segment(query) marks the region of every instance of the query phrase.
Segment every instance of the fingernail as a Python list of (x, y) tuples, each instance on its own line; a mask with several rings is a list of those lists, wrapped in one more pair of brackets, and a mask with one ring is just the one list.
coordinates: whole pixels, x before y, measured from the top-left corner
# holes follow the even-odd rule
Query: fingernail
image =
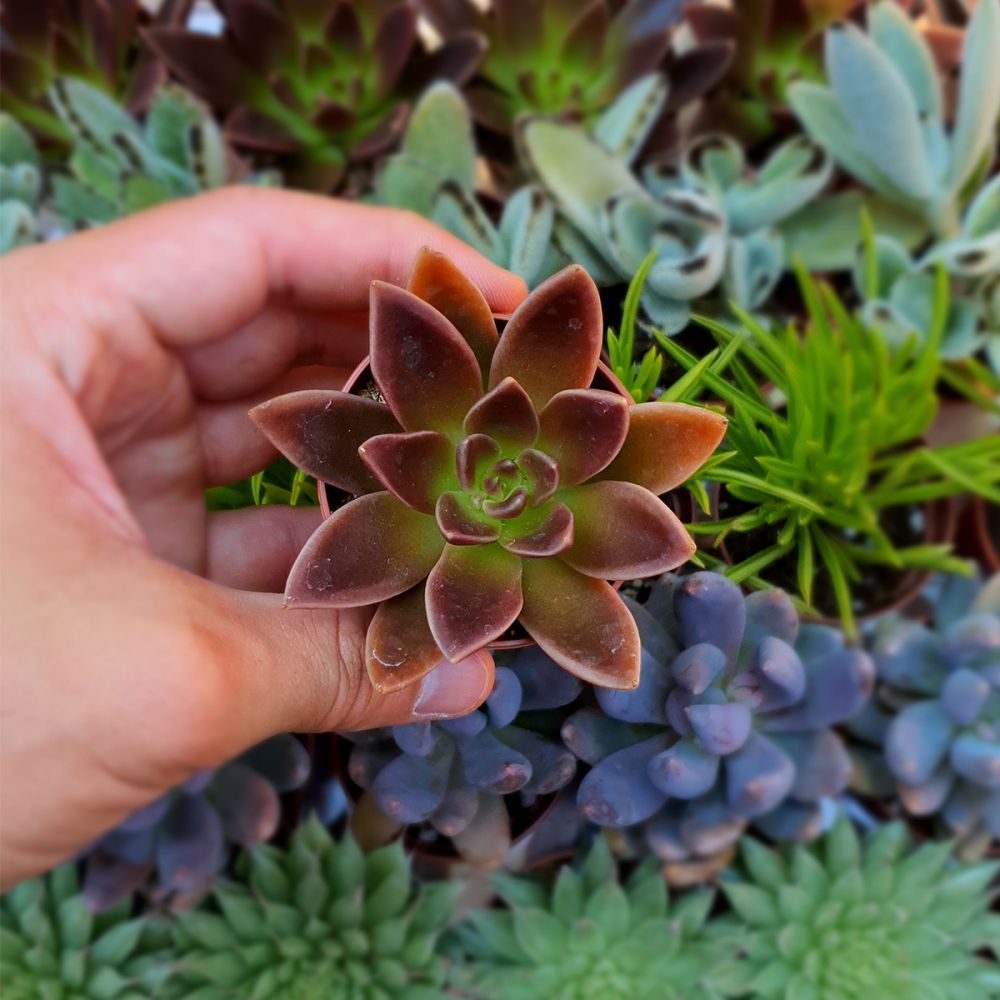
[(422, 681), (412, 708), (414, 718), (425, 720), (454, 718), (467, 714), (477, 708), (488, 695), (491, 678), (487, 654), (475, 653), (456, 663), (445, 661), (426, 675)]

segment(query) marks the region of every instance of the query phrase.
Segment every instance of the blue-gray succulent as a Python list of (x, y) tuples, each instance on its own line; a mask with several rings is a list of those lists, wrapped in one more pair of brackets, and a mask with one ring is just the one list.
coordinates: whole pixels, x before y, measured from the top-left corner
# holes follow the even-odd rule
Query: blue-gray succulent
[(571, 716), (562, 729), (565, 742), (592, 768), (581, 783), (578, 802), (586, 817), (603, 826), (623, 827), (644, 822), (646, 839), (667, 862), (711, 856), (729, 847), (750, 823), (776, 839), (805, 839), (819, 831), (822, 801), (841, 792), (847, 784), (851, 761), (833, 726), (854, 715), (870, 694), (875, 670), (866, 652), (846, 646), (839, 630), (819, 625), (801, 625), (789, 597), (777, 589), (743, 596), (738, 586), (717, 573), (700, 572), (686, 577), (667, 576), (655, 589), (646, 607), (632, 606), (643, 642), (642, 680), (635, 692), (596, 691), (599, 709), (584, 709)]

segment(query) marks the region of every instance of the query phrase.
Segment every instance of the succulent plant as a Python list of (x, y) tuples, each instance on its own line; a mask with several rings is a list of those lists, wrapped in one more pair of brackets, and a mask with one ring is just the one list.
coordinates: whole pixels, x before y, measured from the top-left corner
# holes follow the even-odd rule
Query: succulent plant
[(958, 360), (985, 351), (996, 373), (1000, 376), (1000, 176), (985, 184), (965, 210), (958, 236), (933, 244), (916, 259), (897, 240), (866, 227), (864, 249), (854, 269), (854, 287), (863, 301), (862, 318), (891, 344), (898, 345), (914, 334), (923, 338), (931, 327), (936, 264), (942, 264), (948, 273), (951, 293), (940, 353), (945, 360)]
[(0, 989), (7, 1000), (39, 1000), (43, 998), (65, 998), (69, 1000), (137, 1000), (160, 995), (170, 975), (169, 937), (163, 924), (140, 918), (130, 918), (130, 901), (124, 901), (110, 911), (94, 915), (80, 894), (75, 865), (66, 864), (43, 877), (18, 884), (0, 898), (0, 938), (4, 960), (0, 964)]
[(465, 961), (456, 964), (453, 976), (460, 995), (490, 1000), (574, 1000), (585, 997), (626, 998), (655, 997), (659, 1000), (711, 999), (722, 996), (715, 981), (732, 967), (732, 948), (711, 934), (708, 919), (715, 893), (703, 889), (672, 901), (655, 863), (647, 861), (621, 882), (607, 844), (599, 837), (576, 870), (563, 865), (551, 887), (535, 879), (496, 875), (495, 885), (507, 908), (473, 911), (457, 928), (458, 955)]
[(220, 883), (213, 893), (213, 906), (181, 914), (174, 925), (175, 976), (169, 996), (215, 1000), (245, 997), (350, 1000), (438, 1000), (443, 995), (444, 961), (436, 955), (437, 941), (454, 905), (457, 883), (437, 883), (416, 889), (412, 886), (409, 865), (398, 843), (364, 854), (350, 837), (337, 841), (313, 818), (294, 831), (287, 851), (263, 845), (240, 857), (234, 880)]
[(416, 723), (356, 734), (347, 770), (354, 781), (368, 791), (381, 813), (400, 824), (427, 823), (440, 834), (451, 838), (458, 852), (468, 861), (487, 868), (502, 861), (511, 842), (511, 824), (503, 798), (517, 793), (525, 806), (564, 787), (575, 775), (576, 759), (559, 741), (557, 720), (554, 728), (536, 715), (517, 724), (522, 712), (541, 713), (570, 704), (582, 690), (580, 681), (561, 670), (536, 647), (525, 647), (497, 669), (494, 687), (483, 708), (457, 720)]
[(870, 762), (859, 769), (865, 791), (889, 792), (894, 784), (904, 810), (916, 816), (936, 815), (974, 851), (976, 842), (1000, 841), (1000, 575), (983, 586), (969, 578), (952, 576), (936, 580), (929, 595), (934, 609), (933, 627), (895, 615), (879, 619), (871, 633), (870, 646), (878, 677), (877, 696), (850, 729), (858, 738), (882, 750), (890, 779), (888, 788), (873, 783)]
[(911, 850), (903, 824), (883, 824), (861, 841), (848, 821), (842, 817), (820, 843), (781, 854), (748, 837), (742, 843), (742, 876), (721, 885), (739, 920), (734, 931), (745, 955), (732, 971), (736, 992), (767, 1000), (864, 1000), (871, 997), (891, 997), (897, 1000), (982, 1000), (1000, 995), (1000, 917), (989, 913), (992, 894), (989, 887), (999, 868), (994, 862), (962, 867), (948, 862), (951, 844), (930, 842)]
[(794, 80), (822, 80), (821, 33), (832, 21), (858, 6), (859, 0), (743, 0), (738, 4), (727, 5), (699, 2), (684, 4), (684, 21), (701, 46), (727, 41), (734, 45), (734, 56), (724, 76), (706, 97), (703, 108), (699, 112), (695, 130), (721, 131), (733, 134), (750, 143), (770, 137), (787, 115), (787, 89)]
[(0, 111), (0, 255), (16, 247), (32, 243), (37, 239), (38, 231), (36, 213), (43, 186), (43, 169), (35, 143), (28, 132), (9, 114)]
[(632, 605), (642, 637), (644, 661), (640, 686), (632, 692), (596, 691), (599, 708), (580, 710), (563, 727), (563, 740), (592, 768), (581, 783), (577, 801), (585, 816), (602, 826), (623, 827), (645, 822), (649, 845), (668, 862), (711, 856), (733, 843), (749, 822), (777, 839), (801, 839), (817, 833), (822, 799), (838, 795), (847, 785), (851, 764), (845, 747), (831, 727), (853, 716), (870, 695), (875, 672), (868, 654), (846, 645), (836, 628), (801, 624), (790, 600), (780, 589), (754, 593), (745, 598), (737, 586), (717, 573), (699, 572), (687, 577), (669, 576), (654, 589), (648, 606)]
[(157, 28), (146, 33), (151, 45), (183, 82), (225, 115), (225, 132), (235, 143), (296, 158), (303, 178), (324, 188), (336, 184), (349, 163), (369, 158), (392, 145), (404, 127), (410, 98), (432, 79), (443, 78), (465, 81), (482, 55), (483, 40), (473, 32), (458, 32), (431, 55), (417, 36), (417, 11), (411, 0), (338, 0), (334, 3), (299, 0), (225, 0), (219, 5), (226, 22), (220, 37), (174, 28)]
[(284, 735), (269, 739), (219, 769), (198, 772), (183, 784), (136, 811), (114, 829), (99, 839), (87, 856), (83, 893), (88, 905), (97, 912), (115, 904), (152, 879), (156, 895), (194, 898), (206, 890), (228, 857), (232, 845), (250, 847), (269, 839), (277, 830), (281, 812), (280, 794), (300, 787), (309, 775), (310, 761), (304, 746), (292, 735)]
[(668, 335), (681, 330), (690, 318), (690, 302), (723, 285), (726, 297), (749, 309), (764, 303), (787, 264), (784, 243), (775, 226), (805, 206), (828, 182), (833, 166), (823, 152), (800, 136), (779, 147), (755, 175), (747, 170), (744, 154), (736, 142), (724, 136), (705, 136), (685, 150), (679, 170), (649, 165), (638, 178), (597, 132), (591, 136), (575, 125), (543, 120), (525, 122), (522, 131), (525, 154), (535, 174), (560, 211), (594, 247), (612, 274), (627, 282), (639, 269), (652, 246), (657, 254), (648, 271), (639, 304), (648, 317)]
[(707, 365), (670, 338), (656, 336), (662, 350), (694, 375), (677, 398), (695, 402), (705, 391), (728, 404), (727, 451), (701, 472), (699, 479), (720, 484), (718, 508), (691, 529), (713, 537), (717, 552), (704, 555), (711, 566), (727, 563), (726, 576), (757, 588), (769, 586), (768, 579), (794, 580), (797, 601), (824, 614), (838, 616), (850, 638), (857, 634), (856, 614), (874, 611), (873, 602), (902, 596), (913, 580), (905, 574), (918, 570), (969, 572), (965, 563), (953, 557), (948, 539), (937, 528), (930, 502), (974, 490), (991, 502), (1000, 502), (1000, 436), (995, 433), (949, 445), (923, 446), (922, 440), (938, 409), (936, 385), (941, 369), (939, 350), (948, 309), (947, 276), (939, 269), (934, 291), (934, 323), (923, 340), (913, 338), (894, 350), (849, 312), (829, 287), (817, 284), (799, 268), (799, 282), (808, 313), (804, 325), (769, 329), (740, 310), (741, 329), (704, 319), (724, 351)]
[(608, 580), (648, 576), (680, 564), (694, 549), (682, 525), (656, 496), (690, 478), (724, 433), (724, 420), (708, 410), (658, 403), (636, 404), (594, 385), (603, 335), (597, 287), (581, 267), (569, 267), (541, 285), (512, 314), (499, 340), (490, 310), (478, 289), (443, 256), (425, 248), (416, 258), (407, 290), (376, 281), (371, 296), (371, 371), (379, 399), (326, 390), (292, 393), (256, 407), (250, 414), (276, 447), (299, 468), (353, 496), (317, 529), (292, 568), (284, 598), (289, 608), (379, 605), (367, 633), (366, 666), (376, 689), (389, 690), (414, 682), (445, 658), (455, 663), (505, 634), (516, 621), (562, 667), (587, 681), (625, 688), (637, 684), (640, 654), (634, 623)]
[(490, 40), (477, 80), (466, 92), (477, 120), (497, 132), (509, 132), (520, 115), (560, 115), (591, 122), (630, 84), (661, 66), (670, 44), (670, 27), (678, 14), (679, 0), (630, 0), (616, 4), (598, 0), (583, 4), (569, 0), (526, 3), (515, 0), (493, 0), (486, 11), (470, 0), (418, 0), (436, 29), (446, 38), (465, 33), (478, 33)]
[(138, 0), (23, 0), (5, 3), (0, 14), (0, 54), (5, 68), (0, 105), (41, 139), (65, 144), (71, 137), (49, 102), (50, 87), (59, 76), (81, 80), (139, 111), (163, 76), (163, 68), (137, 45), (139, 26), (148, 23), (171, 24), (191, 5), (185, 0), (166, 0), (152, 19)]
[(940, 237), (954, 237), (959, 231), (961, 205), (995, 156), (995, 127), (1000, 104), (1000, 78), (994, 71), (994, 56), (1000, 48), (1000, 0), (982, 0), (976, 6), (963, 42), (962, 75), (953, 129), (946, 131), (940, 80), (929, 48), (908, 16), (894, 3), (882, 0), (868, 8), (868, 35), (850, 23), (834, 25), (825, 36), (825, 60), (830, 88), (804, 80), (789, 87), (789, 99), (805, 130), (849, 173), (866, 186), (915, 212)]
[[(71, 224), (100, 225), (164, 202), (223, 186), (238, 179), (237, 163), (227, 149), (219, 129), (206, 108), (189, 94), (175, 87), (165, 87), (155, 92), (143, 127), (109, 97), (84, 82), (61, 78), (52, 86), (51, 103), (73, 137), (74, 147), (68, 164), (71, 176), (55, 174), (52, 179), (54, 209)], [(273, 172), (243, 177), (248, 183), (269, 184), (277, 181)]]

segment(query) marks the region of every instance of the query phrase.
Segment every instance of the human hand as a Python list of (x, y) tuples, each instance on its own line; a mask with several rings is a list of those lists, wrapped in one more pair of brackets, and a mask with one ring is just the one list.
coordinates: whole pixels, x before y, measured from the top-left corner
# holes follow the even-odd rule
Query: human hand
[(414, 252), (425, 243), (449, 254), (480, 286), (495, 311), (510, 311), (525, 294), (523, 283), (417, 216), (303, 195), (243, 188), (202, 196), (47, 246), (16, 251), (0, 263), (3, 302), (2, 431), (2, 643), (0, 860), (4, 885), (49, 868), (196, 770), (215, 766), (277, 732), (362, 729), (412, 721), (421, 713), (463, 715), (481, 703), (492, 685), (493, 664), (486, 652), (433, 671), (419, 688), (377, 696), (364, 671), (365, 611), (283, 610), (277, 594), (300, 547), (319, 522), (318, 510), (270, 506), (207, 514), (203, 489), (239, 479), (267, 465), (276, 453), (246, 416), (250, 406), (296, 388), (335, 388), (366, 352), (368, 287), (373, 278), (402, 284)]

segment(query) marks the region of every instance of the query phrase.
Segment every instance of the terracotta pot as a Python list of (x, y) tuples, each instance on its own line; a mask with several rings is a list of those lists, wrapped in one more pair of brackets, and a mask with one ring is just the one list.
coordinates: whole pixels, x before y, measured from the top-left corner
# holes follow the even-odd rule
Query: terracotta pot
[[(613, 392), (631, 401), (630, 395), (617, 377), (603, 360), (600, 359), (590, 388)], [(367, 387), (376, 385), (371, 371), (370, 358), (366, 356), (345, 382), (343, 391), (358, 394), (364, 394)], [(329, 517), (332, 510), (342, 501), (344, 494), (317, 479), (317, 494), (319, 506), (324, 518)], [(526, 636), (497, 640), (489, 644), (487, 648), (491, 650), (500, 650), (521, 648), (535, 644), (533, 640)], [(508, 314), (495, 314), (494, 319), (501, 334), (509, 318)], [(612, 581), (612, 585), (617, 589), (621, 586), (622, 581)]]

